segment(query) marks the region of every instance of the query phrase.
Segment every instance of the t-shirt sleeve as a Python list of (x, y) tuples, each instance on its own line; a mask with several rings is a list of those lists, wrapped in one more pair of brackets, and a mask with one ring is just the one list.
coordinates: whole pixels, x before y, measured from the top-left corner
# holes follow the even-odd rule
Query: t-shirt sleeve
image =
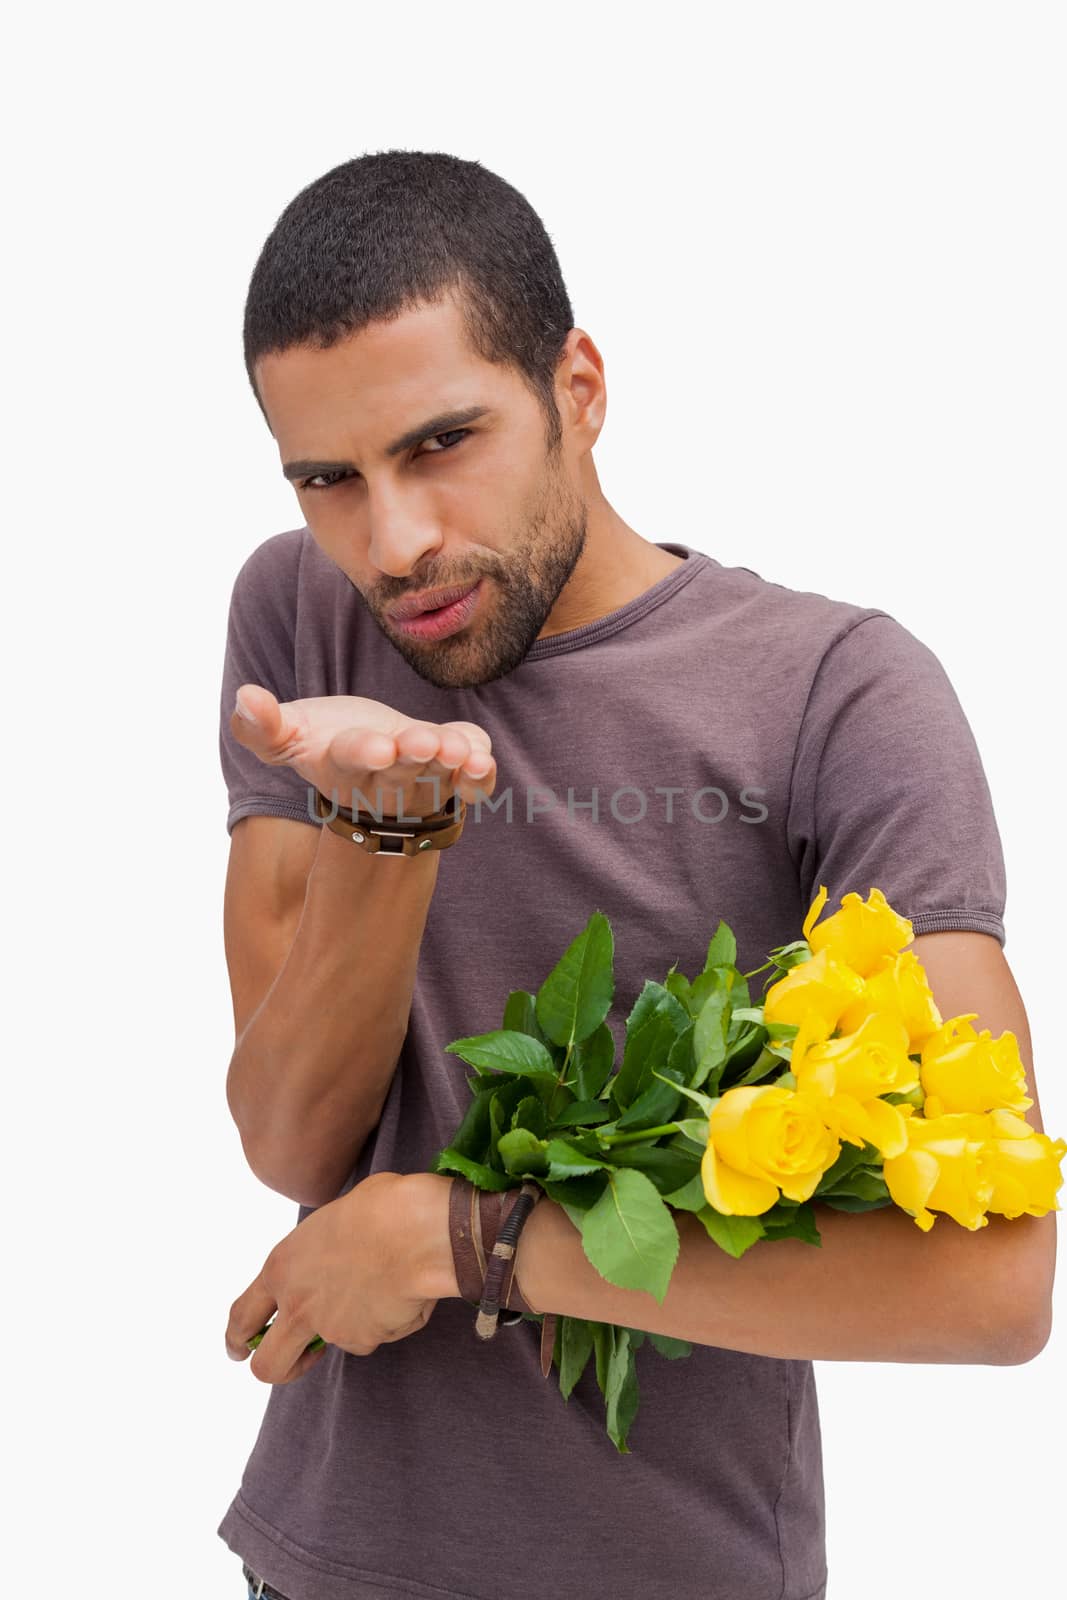
[(294, 551), (293, 543), (280, 534), (260, 545), (246, 560), (235, 579), (229, 607), (223, 665), (220, 707), (219, 748), (222, 771), (228, 794), (227, 832), (231, 835), (237, 820), (252, 814), (275, 815), (322, 826), (309, 812), (307, 781), (290, 767), (266, 764), (234, 738), (229, 726), (238, 687), (248, 682), (270, 689), (281, 703), (298, 698), (295, 670), (295, 622), (297, 599), (297, 572), (290, 556)]
[(914, 935), (952, 929), (988, 932), (1004, 946), (1006, 881), (1001, 840), (991, 797), (975, 738), (950, 680), (935, 654), (891, 615), (874, 612), (854, 621), (826, 650), (815, 673), (798, 733), (788, 811), (789, 847), (798, 866), (803, 904), (808, 907), (822, 883), (829, 889), (824, 916), (837, 909), (842, 895), (855, 890), (865, 900), (871, 887), (879, 887), (895, 910), (912, 921)]

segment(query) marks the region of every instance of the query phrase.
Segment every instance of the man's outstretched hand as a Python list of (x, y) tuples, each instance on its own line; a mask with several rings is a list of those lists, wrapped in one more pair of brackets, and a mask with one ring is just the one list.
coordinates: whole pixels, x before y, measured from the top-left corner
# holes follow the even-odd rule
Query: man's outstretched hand
[(261, 1382), (290, 1383), (304, 1375), (325, 1353), (325, 1345), (308, 1352), (306, 1347), (318, 1336), (354, 1355), (370, 1355), (380, 1343), (397, 1341), (424, 1327), (440, 1298), (459, 1294), (451, 1254), (448, 1218), (451, 1178), (440, 1174), (376, 1172), (345, 1194), (312, 1212), (273, 1247), (257, 1276), (231, 1306), (225, 1336), (227, 1352), (236, 1361), (249, 1356), (248, 1341), (274, 1318), (251, 1358), (250, 1369)]
[(238, 689), (238, 706), (245, 706), (246, 716), (235, 707), (229, 725), (234, 738), (267, 765), (289, 765), (328, 799), (346, 807), (369, 808), (388, 817), (423, 817), (445, 806), (455, 791), (468, 803), (490, 796), (497, 775), (489, 734), (475, 723), (459, 721), (438, 724), (413, 718), (383, 703), (359, 696), (324, 696), (281, 702), (265, 687), (247, 683)]

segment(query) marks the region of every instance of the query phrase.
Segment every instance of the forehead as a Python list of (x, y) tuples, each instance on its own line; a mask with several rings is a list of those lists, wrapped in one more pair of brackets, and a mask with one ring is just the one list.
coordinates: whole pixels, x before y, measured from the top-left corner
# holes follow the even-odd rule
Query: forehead
[(430, 411), (467, 404), (475, 387), (479, 398), (492, 405), (515, 386), (515, 376), (504, 366), (487, 362), (471, 348), (459, 305), (450, 297), (435, 305), (420, 305), (387, 321), (375, 322), (324, 350), (306, 344), (262, 356), (254, 368), (257, 387), (276, 439), (291, 449), (300, 449), (300, 435), (317, 434), (347, 417), (367, 430), (379, 423), (391, 432)]

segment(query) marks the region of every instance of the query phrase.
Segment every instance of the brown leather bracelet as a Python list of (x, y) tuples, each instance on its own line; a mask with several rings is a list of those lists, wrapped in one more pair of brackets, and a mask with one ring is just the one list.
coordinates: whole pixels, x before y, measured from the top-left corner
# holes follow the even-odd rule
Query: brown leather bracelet
[(501, 1231), (523, 1194), (535, 1205), (544, 1195), (539, 1185), (531, 1182), (503, 1191), (483, 1191), (459, 1175), (453, 1176), (450, 1194), (449, 1225), (453, 1260), (460, 1296), (480, 1312), (474, 1328), (480, 1338), (491, 1338), (499, 1325), (509, 1326), (522, 1320), (524, 1314), (543, 1315), (540, 1348), (540, 1364), (543, 1377), (550, 1375), (558, 1317), (554, 1313), (541, 1313), (522, 1296), (516, 1274), (517, 1250), (503, 1245), (497, 1255), (503, 1266), (499, 1289), (494, 1297), (502, 1308), (499, 1314), (487, 1316), (482, 1309), (486, 1280)]
[(430, 850), (442, 850), (455, 843), (462, 833), (466, 816), (466, 802), (456, 792), (441, 810), (420, 818), (403, 821), (383, 815), (380, 819), (372, 812), (344, 808), (315, 789), (315, 814), (334, 832), (373, 855), (414, 856)]

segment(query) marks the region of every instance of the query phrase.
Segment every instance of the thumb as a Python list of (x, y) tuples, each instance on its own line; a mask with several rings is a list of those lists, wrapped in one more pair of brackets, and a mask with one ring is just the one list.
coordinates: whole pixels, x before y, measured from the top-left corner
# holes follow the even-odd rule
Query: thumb
[(231, 730), (238, 741), (258, 754), (266, 754), (277, 743), (283, 719), (278, 701), (271, 691), (254, 684), (242, 684), (237, 691), (234, 711), (231, 717)]

